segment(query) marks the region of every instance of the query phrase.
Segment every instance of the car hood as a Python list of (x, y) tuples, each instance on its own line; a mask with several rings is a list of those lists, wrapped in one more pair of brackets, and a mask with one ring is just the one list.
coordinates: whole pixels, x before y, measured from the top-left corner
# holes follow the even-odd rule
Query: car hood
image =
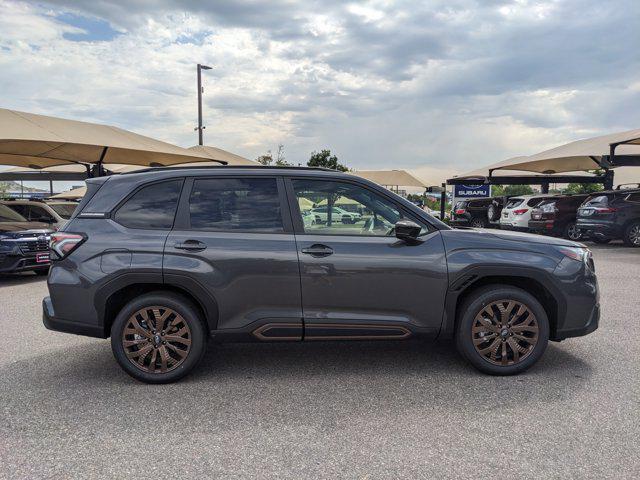
[(520, 243), (525, 243), (541, 245), (550, 245), (572, 247), (581, 247), (585, 248), (584, 244), (560, 238), (512, 231), (487, 229), (461, 228), (463, 229), (454, 229), (452, 233), (456, 235), (467, 236), (471, 239), (480, 236), (490, 240), (492, 238)]
[(49, 225), (45, 223), (35, 222), (0, 222), (0, 234), (18, 234), (21, 236), (28, 234), (38, 235), (45, 234), (49, 234), (53, 232)]

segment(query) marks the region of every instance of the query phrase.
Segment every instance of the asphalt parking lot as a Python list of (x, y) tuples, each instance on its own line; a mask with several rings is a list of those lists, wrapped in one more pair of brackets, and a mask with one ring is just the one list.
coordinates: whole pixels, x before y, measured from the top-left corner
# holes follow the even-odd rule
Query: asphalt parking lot
[(30, 274), (0, 277), (0, 413), (0, 478), (317, 478), (486, 478), (492, 475), (531, 478), (640, 478), (640, 342), (638, 334), (638, 313), (640, 305), (640, 251), (613, 245), (593, 248), (602, 294), (602, 325), (593, 335), (551, 344), (541, 362), (523, 376), (502, 378), (483, 376), (464, 364), (450, 344), (403, 343), (245, 344), (211, 347), (196, 373), (177, 384), (157, 387), (136, 382), (121, 371), (112, 357), (109, 342), (46, 331), (41, 322), (40, 300), (46, 293), (46, 281)]

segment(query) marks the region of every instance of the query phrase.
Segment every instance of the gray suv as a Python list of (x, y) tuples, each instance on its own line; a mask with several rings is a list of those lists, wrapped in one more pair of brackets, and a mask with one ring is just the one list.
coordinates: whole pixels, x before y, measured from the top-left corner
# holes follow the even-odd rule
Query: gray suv
[[(477, 230), (454, 230), (383, 187), (354, 176), (324, 169), (255, 167), (161, 168), (87, 180), (88, 192), (68, 223), (51, 237), (52, 265), (48, 279), (49, 296), (43, 300), (44, 324), (48, 329), (103, 338), (110, 337), (115, 358), (128, 374), (147, 383), (165, 383), (179, 379), (193, 369), (204, 354), (208, 341), (257, 341), (402, 340), (417, 337), (455, 339), (459, 352), (476, 368), (489, 374), (506, 375), (522, 372), (539, 360), (549, 342), (587, 334), (597, 329), (599, 318), (599, 293), (591, 254), (583, 245), (567, 240), (509, 232)], [(329, 215), (320, 222), (303, 222), (303, 215), (320, 205), (345, 205), (359, 214), (351, 223)]]

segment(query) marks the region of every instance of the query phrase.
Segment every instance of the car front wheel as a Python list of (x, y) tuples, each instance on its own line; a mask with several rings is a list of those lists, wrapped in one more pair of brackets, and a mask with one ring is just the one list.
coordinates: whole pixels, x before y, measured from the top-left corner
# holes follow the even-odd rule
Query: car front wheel
[(119, 312), (111, 328), (111, 342), (114, 355), (121, 367), (131, 376), (146, 383), (168, 383), (178, 380), (190, 372), (202, 358), (206, 347), (206, 334), (203, 322), (195, 306), (185, 298), (170, 292), (157, 292), (143, 295), (130, 302)]
[(479, 370), (490, 375), (511, 375), (521, 373), (536, 363), (545, 351), (549, 336), (549, 322), (544, 308), (537, 299), (522, 289), (509, 286), (491, 285), (477, 290), (467, 299), (462, 307), (456, 332), (456, 345), (461, 355)]

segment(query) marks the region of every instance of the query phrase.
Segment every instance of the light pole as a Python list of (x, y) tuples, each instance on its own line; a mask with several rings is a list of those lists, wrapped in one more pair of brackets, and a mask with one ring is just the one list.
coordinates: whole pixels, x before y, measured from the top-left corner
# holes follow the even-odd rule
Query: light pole
[(210, 70), (211, 67), (201, 64), (197, 64), (197, 77), (198, 99), (198, 127), (195, 128), (198, 132), (199, 145), (203, 145), (203, 129), (205, 128), (202, 123), (202, 96), (203, 90), (201, 78), (201, 70)]

